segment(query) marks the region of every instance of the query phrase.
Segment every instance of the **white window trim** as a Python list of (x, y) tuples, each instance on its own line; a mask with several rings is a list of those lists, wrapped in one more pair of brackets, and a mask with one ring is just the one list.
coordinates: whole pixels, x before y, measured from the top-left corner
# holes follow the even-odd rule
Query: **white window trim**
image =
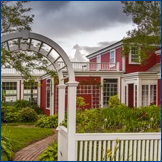
[(139, 62), (133, 62), (132, 59), (131, 50), (130, 48), (129, 57), (129, 64), (137, 64), (137, 65), (141, 64), (140, 61), (140, 56), (139, 58)]
[(114, 53), (114, 57), (113, 62), (110, 62), (111, 65), (114, 65), (116, 62), (116, 54), (115, 49), (111, 50), (110, 51), (110, 61), (111, 59), (111, 53), (113, 52)]

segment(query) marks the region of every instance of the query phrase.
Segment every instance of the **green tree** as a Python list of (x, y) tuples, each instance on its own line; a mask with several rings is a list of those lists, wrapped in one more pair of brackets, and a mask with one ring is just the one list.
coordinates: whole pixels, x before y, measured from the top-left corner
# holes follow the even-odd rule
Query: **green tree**
[[(35, 53), (30, 51), (25, 52), (21, 50), (17, 52), (11, 52), (6, 49), (4, 43), (2, 46), (2, 56), (1, 60), (2, 64), (2, 67), (7, 68), (13, 68), (21, 72), (22, 76), (24, 76), (24, 78), (33, 78), (30, 73), (34, 70), (32, 69), (42, 70), (53, 75), (56, 75), (52, 71), (48, 69), (49, 64), (50, 64), (48, 60), (40, 54)], [(27, 1), (2, 1), (1, 4), (2, 6), (1, 11), (2, 27), (2, 31), (0, 31), (4, 34), (10, 32), (24, 30), (31, 30), (31, 26), (33, 22), (34, 15), (31, 14), (31, 9), (30, 7), (26, 7), (26, 3), (31, 3)], [(18, 40), (14, 42), (12, 43), (18, 44)], [(22, 42), (25, 43), (27, 42)]]
[(160, 29), (161, 31), (160, 22), (160, 1), (123, 1), (121, 2), (123, 5), (123, 12), (127, 15), (132, 17), (132, 19), (133, 23), (137, 26), (132, 31), (128, 31), (127, 35), (128, 37), (123, 39), (124, 47), (124, 51), (123, 49), (124, 54), (128, 54), (130, 49), (129, 48), (132, 44), (135, 46), (141, 46), (139, 54), (140, 55), (141, 61), (143, 61), (148, 57), (148, 53), (156, 49), (160, 46)]

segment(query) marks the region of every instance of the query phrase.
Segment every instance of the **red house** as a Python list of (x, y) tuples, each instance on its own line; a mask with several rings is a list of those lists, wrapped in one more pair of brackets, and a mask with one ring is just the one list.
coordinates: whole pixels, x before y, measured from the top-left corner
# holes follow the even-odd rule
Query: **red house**
[[(160, 56), (161, 50), (155, 51), (149, 54), (147, 60), (141, 64), (139, 61), (138, 49), (132, 46), (130, 52), (127, 56), (122, 56), (122, 40), (107, 47), (93, 53), (87, 56), (90, 62), (72, 62), (75, 73), (76, 79), (79, 83), (77, 90), (77, 96), (83, 96), (87, 104), (84, 108), (94, 108), (103, 107), (107, 106), (110, 96), (117, 95), (122, 102), (130, 107), (135, 107), (146, 106), (152, 104), (160, 105), (160, 81), (161, 77), (160, 66)], [(58, 95), (57, 80), (52, 78), (46, 75), (41, 78), (38, 74), (37, 81), (41, 85), (35, 88), (35, 99), (46, 114), (53, 114), (58, 112)], [(2, 71), (2, 75), (3, 89), (7, 91), (8, 96), (7, 101), (14, 101), (17, 99), (25, 99), (30, 100), (30, 89), (26, 88), (23, 80), (21, 77), (13, 76), (13, 73), (9, 75)], [(67, 72), (63, 71), (63, 72), (66, 77)], [(60, 67), (63, 65), (60, 61)], [(12, 89), (12, 93), (9, 91), (9, 89)], [(13, 79), (11, 80), (11, 75)]]

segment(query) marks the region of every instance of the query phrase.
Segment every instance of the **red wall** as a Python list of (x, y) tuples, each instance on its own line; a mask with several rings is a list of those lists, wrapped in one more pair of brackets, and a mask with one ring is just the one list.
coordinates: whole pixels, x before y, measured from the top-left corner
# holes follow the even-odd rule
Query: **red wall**
[(154, 54), (150, 54), (152, 55), (143, 63), (139, 65), (140, 64), (129, 64), (129, 60), (127, 56), (126, 59), (126, 73), (139, 72), (145, 71), (149, 69), (150, 68), (155, 65), (155, 64), (160, 62), (160, 56), (157, 56), (157, 55), (153, 53)]
[(50, 112), (47, 108), (46, 110), (46, 79), (42, 80), (41, 81), (41, 99), (40, 106), (44, 113), (48, 115), (50, 114)]
[(96, 84), (100, 84), (101, 82), (101, 78), (99, 77), (89, 77), (84, 76), (80, 77), (77, 77), (75, 78), (77, 82), (78, 80), (79, 84), (92, 85)]
[(120, 47), (121, 48), (117, 48), (116, 51), (116, 62), (119, 62), (119, 69), (122, 70), (122, 48)]
[[(78, 87), (80, 85), (99, 85), (101, 82), (101, 78), (99, 77), (88, 77), (82, 76), (84, 77), (76, 77), (76, 81), (80, 82), (79, 83)], [(87, 105), (83, 107), (86, 109), (92, 108), (92, 99), (94, 96), (96, 92), (91, 93), (93, 94), (83, 93), (83, 90), (80, 94), (77, 88), (77, 96), (80, 96), (84, 98), (86, 103), (87, 103)], [(54, 90), (55, 89), (54, 93), (55, 95), (54, 108), (54, 112), (57, 113), (58, 113), (58, 90), (56, 84), (55, 86)], [(96, 98), (94, 102), (97, 104), (99, 104), (100, 100), (100, 95), (94, 97), (96, 97)], [(66, 88), (65, 104), (65, 109), (67, 109), (67, 90)]]
[[(116, 58), (116, 62), (119, 62), (119, 69), (122, 70), (122, 48), (120, 47), (121, 48), (116, 48), (115, 50)], [(111, 62), (110, 61), (110, 53), (108, 52), (104, 52), (106, 53), (101, 54), (101, 63)], [(95, 58), (93, 58), (88, 61), (92, 62), (97, 62), (97, 59)], [(104, 66), (103, 64), (103, 68), (104, 70)]]
[(102, 55), (101, 56), (101, 63), (104, 62), (102, 63), (106, 62), (109, 62), (110, 60), (110, 56), (108, 51), (107, 53), (106, 53)]
[(90, 58), (89, 62), (93, 62), (96, 63), (97, 62), (97, 58), (96, 57), (91, 59)]

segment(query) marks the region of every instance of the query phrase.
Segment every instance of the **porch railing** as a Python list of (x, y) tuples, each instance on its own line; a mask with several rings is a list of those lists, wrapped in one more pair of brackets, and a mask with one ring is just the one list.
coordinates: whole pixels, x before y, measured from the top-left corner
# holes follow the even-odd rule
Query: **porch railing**
[[(6, 68), (2, 68), (1, 73), (2, 71), (2, 75), (8, 75), (6, 76), (10, 75), (13, 76), (11, 75), (19, 76), (22, 74), (14, 69)], [(34, 70), (33, 70), (31, 74), (31, 75), (40, 76), (46, 73), (44, 71)]]
[[(93, 71), (120, 71), (119, 66), (119, 62), (112, 64), (107, 62), (101, 63), (85, 62), (72, 62), (72, 64), (74, 71), (78, 72), (82, 71), (80, 72)], [(64, 63), (63, 62), (59, 62), (59, 64), (60, 68), (64, 67)]]
[[(75, 72), (81, 72), (102, 71), (102, 72), (105, 71), (120, 71), (119, 64), (119, 62), (113, 64), (107, 63), (101, 63), (85, 62), (72, 62), (72, 66)], [(2, 75), (20, 75), (20, 72), (16, 71), (15, 69), (3, 68), (2, 69)], [(40, 76), (41, 75), (45, 74), (45, 72), (37, 70), (33, 70), (32, 75)], [(61, 69), (62, 68), (65, 66), (63, 62), (58, 62), (58, 63)], [(63, 71), (65, 70), (66, 72), (66, 69), (63, 69)]]

